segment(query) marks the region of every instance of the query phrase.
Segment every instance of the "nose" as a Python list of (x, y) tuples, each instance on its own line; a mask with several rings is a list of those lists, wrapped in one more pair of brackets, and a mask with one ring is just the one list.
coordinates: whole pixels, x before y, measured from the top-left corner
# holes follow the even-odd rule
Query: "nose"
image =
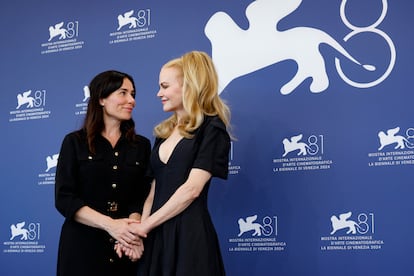
[(162, 91), (160, 88), (156, 95), (157, 97), (161, 98), (163, 95)]
[(134, 107), (135, 105), (135, 98), (130, 94), (129, 93), (128, 102), (129, 103), (131, 103)]

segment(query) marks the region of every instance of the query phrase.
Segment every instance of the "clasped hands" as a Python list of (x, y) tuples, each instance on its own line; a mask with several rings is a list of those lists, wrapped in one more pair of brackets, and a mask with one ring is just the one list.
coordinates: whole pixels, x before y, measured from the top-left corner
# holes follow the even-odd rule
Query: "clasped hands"
[(147, 234), (144, 230), (140, 221), (131, 219), (120, 219), (122, 222), (117, 232), (113, 235), (110, 233), (116, 240), (115, 244), (114, 249), (116, 253), (120, 258), (124, 255), (128, 257), (131, 261), (135, 261), (139, 260), (142, 256), (144, 249), (143, 238), (146, 238)]

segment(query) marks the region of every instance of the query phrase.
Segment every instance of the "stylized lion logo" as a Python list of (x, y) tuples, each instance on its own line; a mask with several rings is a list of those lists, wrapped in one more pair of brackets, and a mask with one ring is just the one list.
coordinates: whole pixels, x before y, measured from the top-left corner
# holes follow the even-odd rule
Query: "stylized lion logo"
[(374, 71), (375, 67), (371, 65), (363, 65), (349, 54), (336, 40), (326, 33), (318, 29), (306, 27), (298, 27), (282, 31), (277, 28), (279, 21), (297, 9), (302, 1), (298, 0), (255, 0), (246, 9), (246, 16), (249, 22), (249, 28), (245, 30), (240, 28), (226, 12), (218, 12), (213, 14), (206, 24), (205, 33), (212, 45), (212, 56), (219, 75), (220, 82), (219, 93), (233, 80), (239, 77), (285, 60), (294, 60), (298, 66), (297, 74), (281, 88), (280, 92), (284, 95), (289, 94), (306, 79), (310, 78), (312, 81), (310, 87), (311, 92), (316, 93), (324, 91), (329, 85), (329, 80), (326, 71), (324, 59), (319, 50), (320, 45), (324, 43), (331, 46), (346, 58), (370, 71)]
[(86, 102), (90, 97), (90, 92), (89, 87), (85, 85), (83, 89), (84, 97), (83, 102)]
[(346, 213), (340, 214), (338, 219), (335, 215), (331, 216), (332, 230), (330, 234), (332, 235), (337, 231), (343, 229), (348, 228), (346, 234), (356, 234), (356, 228), (359, 228), (359, 226), (355, 221), (351, 220), (346, 220), (351, 217), (352, 213), (353, 212), (348, 212)]
[(119, 31), (122, 27), (128, 25), (129, 23), (129, 29), (138, 27), (137, 26), (138, 20), (136, 17), (132, 17), (132, 15), (134, 12), (134, 10), (130, 10), (130, 11), (124, 13), (124, 15), (121, 14), (117, 16), (118, 21), (118, 26), (117, 30)]
[(261, 236), (264, 230), (263, 226), (258, 223), (253, 222), (257, 219), (257, 215), (253, 215), (255, 216), (246, 217), (246, 222), (243, 218), (239, 218), (238, 222), (240, 231), (238, 235), (239, 237), (244, 233), (251, 231), (254, 231), (252, 235), (253, 236)]
[(55, 26), (50, 26), (49, 29), (49, 37), (48, 41), (51, 41), (54, 37), (59, 36), (59, 39), (66, 39), (67, 34), (68, 36), (68, 31), (64, 28), (60, 28), (63, 26), (64, 22), (60, 22), (60, 23), (55, 24)]
[(23, 92), (21, 95), (20, 92), (17, 96), (17, 100), (18, 104), (16, 108), (17, 109), (19, 109), (22, 105), (27, 104), (26, 108), (30, 108), (34, 106), (34, 101), (36, 100), (32, 97), (29, 97), (32, 91), (31, 90), (27, 90), (29, 91)]
[(309, 146), (306, 143), (302, 142), (298, 142), (302, 139), (303, 135), (301, 134), (299, 134), (299, 135), (291, 137), (291, 140), (287, 139), (288, 138), (283, 139), (284, 151), (283, 157), (284, 157), (289, 153), (296, 150), (300, 150), (299, 151), (297, 155), (307, 155), (307, 149), (311, 150)]
[(382, 131), (379, 132), (378, 135), (380, 143), (380, 148), (379, 146), (378, 150), (382, 150), (385, 146), (390, 145), (396, 143), (396, 145), (394, 149), (404, 149), (405, 147), (405, 143), (412, 145), (412, 143), (408, 141), (405, 137), (400, 135), (395, 135), (400, 131), (400, 127), (395, 127), (397, 128), (389, 129), (388, 129), (386, 134)]
[(51, 169), (57, 166), (58, 158), (59, 154), (55, 154), (51, 156), (47, 156), (46, 159), (47, 164), (47, 168), (45, 172), (47, 172)]
[(16, 237), (20, 235), (22, 236), (21, 239), (22, 240), (26, 240), (28, 239), (28, 235), (29, 231), (28, 230), (23, 228), (25, 224), (25, 222), (21, 222), (14, 225), (13, 223), (10, 227), (11, 231), (11, 236), (10, 240), (12, 240)]

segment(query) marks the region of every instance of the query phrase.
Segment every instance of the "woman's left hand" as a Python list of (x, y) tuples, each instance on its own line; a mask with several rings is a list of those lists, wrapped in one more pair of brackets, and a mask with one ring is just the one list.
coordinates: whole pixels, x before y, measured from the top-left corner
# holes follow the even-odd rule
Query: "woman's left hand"
[(124, 255), (128, 257), (129, 257), (130, 260), (134, 262), (140, 259), (141, 258), (144, 251), (144, 246), (142, 240), (141, 241), (138, 246), (137, 244), (125, 246), (120, 243), (116, 243), (114, 249), (116, 252), (119, 258), (120, 258)]

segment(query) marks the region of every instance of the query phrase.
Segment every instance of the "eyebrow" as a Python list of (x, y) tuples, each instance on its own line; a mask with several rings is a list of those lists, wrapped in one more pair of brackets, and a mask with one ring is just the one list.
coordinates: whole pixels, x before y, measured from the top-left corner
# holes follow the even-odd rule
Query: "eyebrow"
[[(126, 88), (121, 87), (117, 90), (128, 91), (128, 89)], [(131, 92), (135, 92), (135, 89), (132, 89)]]

